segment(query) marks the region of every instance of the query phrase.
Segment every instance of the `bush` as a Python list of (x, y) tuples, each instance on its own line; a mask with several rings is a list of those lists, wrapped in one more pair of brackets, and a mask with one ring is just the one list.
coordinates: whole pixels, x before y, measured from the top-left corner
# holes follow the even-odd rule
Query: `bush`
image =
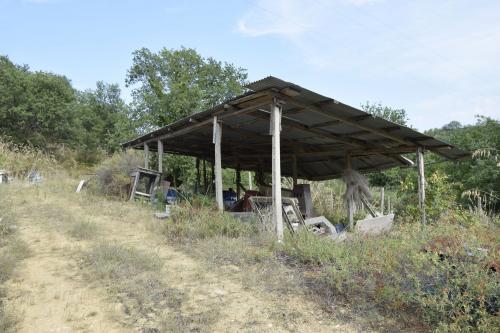
[[(429, 175), (426, 180), (426, 192), (425, 207), (428, 222), (432, 224), (440, 219), (443, 215), (448, 213), (454, 209), (455, 203), (455, 195), (452, 189), (452, 185), (449, 183), (448, 178), (444, 173), (438, 170)], [(398, 220), (406, 222), (420, 221), (420, 210), (418, 204), (417, 177), (415, 172), (407, 175), (401, 184), (398, 195), (401, 199), (396, 208)]]
[(341, 297), (363, 309), (375, 304), (381, 309), (389, 313), (394, 312), (418, 317), (437, 331), (444, 332), (454, 331), (459, 332), (475, 331), (492, 332), (498, 324), (497, 314), (499, 307), (500, 293), (498, 271), (498, 233), (496, 229), (476, 224), (466, 227), (456, 223), (452, 224), (442, 221), (439, 225), (427, 227), (423, 232), (418, 224), (407, 224), (399, 226), (389, 234), (377, 237), (365, 237), (357, 235), (343, 243), (336, 244), (303, 232), (287, 239), (282, 249), (294, 259), (302, 263), (320, 265), (323, 272), (322, 278), (334, 296)]
[(196, 208), (186, 205), (173, 208), (171, 218), (160, 226), (162, 232), (168, 239), (176, 241), (187, 240), (196, 240), (209, 238), (217, 236), (223, 236), (235, 238), (247, 235), (255, 234), (257, 231), (254, 224), (247, 224), (235, 219), (229, 214), (220, 212), (214, 209), (206, 208)]
[(142, 159), (136, 151), (132, 150), (127, 150), (127, 151), (114, 154), (113, 156), (105, 160), (99, 165), (96, 168), (96, 182), (93, 187), (94, 191), (101, 195), (125, 197), (128, 193), (128, 188), (130, 181), (130, 170), (142, 164)]

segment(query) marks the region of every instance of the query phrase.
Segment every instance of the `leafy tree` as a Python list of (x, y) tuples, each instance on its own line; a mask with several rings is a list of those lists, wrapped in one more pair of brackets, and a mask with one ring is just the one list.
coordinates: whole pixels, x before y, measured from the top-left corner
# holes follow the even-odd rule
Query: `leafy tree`
[(14, 141), (20, 143), (30, 143), (36, 146), (45, 146), (50, 143), (67, 143), (71, 145), (78, 141), (79, 133), (78, 134), (79, 122), (74, 106), (75, 100), (74, 91), (68, 79), (63, 76), (42, 72), (30, 72), (27, 66), (18, 66), (14, 64), (5, 56), (0, 56), (0, 130), (2, 135), (10, 137)]
[(98, 82), (96, 90), (88, 90), (84, 92), (79, 92), (72, 87), (70, 81), (64, 76), (43, 72), (30, 72), (28, 65), (21, 66), (13, 64), (6, 56), (0, 56), (0, 136), (6, 136), (15, 143), (30, 144), (36, 147), (47, 149), (62, 144), (78, 151), (78, 160), (85, 162), (96, 162), (100, 151), (108, 153), (113, 152), (119, 148), (119, 143), (134, 135), (133, 125), (129, 117), (129, 109), (120, 96), (120, 90), (117, 85)]
[(223, 63), (212, 58), (204, 58), (193, 49), (183, 47), (178, 50), (164, 48), (156, 54), (145, 47), (134, 52), (133, 64), (128, 72), (126, 81), (128, 86), (135, 86), (133, 91), (134, 103), (134, 118), (140, 121), (142, 128), (146, 130), (165, 125), (195, 112), (202, 111), (244, 92), (243, 85), (247, 77), (246, 70), (227, 63)]
[(366, 103), (361, 105), (361, 107), (364, 111), (369, 113), (375, 116), (388, 120), (397, 124), (404, 125), (406, 126), (408, 121), (408, 117), (405, 109), (397, 109), (390, 107), (381, 105), (381, 103), (373, 104), (367, 101)]
[[(367, 101), (366, 103), (361, 105), (361, 107), (364, 111), (369, 113), (373, 115), (390, 121), (398, 124), (406, 126), (407, 125), (408, 117), (405, 109), (397, 109), (382, 105), (381, 103), (373, 104)], [(372, 186), (396, 186), (403, 180), (400, 169), (392, 169), (388, 170), (379, 172), (375, 172), (368, 175), (369, 181)]]
[[(483, 193), (490, 193), (497, 198), (500, 187), (500, 168), (495, 157), (482, 154), (476, 154), (473, 158), (465, 161), (430, 164), (429, 169), (436, 169), (444, 171), (450, 179), (451, 183), (456, 184), (455, 189), (458, 198), (464, 191), (477, 190)], [(426, 132), (428, 134), (450, 143), (460, 148), (473, 152), (483, 150), (494, 151), (500, 147), (500, 121), (484, 116), (477, 116), (476, 124), (467, 126), (463, 126), (456, 122), (448, 124), (439, 129), (433, 129)], [(430, 163), (442, 160), (435, 157), (429, 156), (428, 159)]]
[(108, 84), (100, 81), (96, 83), (96, 90), (87, 90), (83, 92), (78, 92), (77, 97), (80, 117), (82, 126), (85, 131), (81, 142), (83, 150), (89, 153), (84, 159), (88, 161), (93, 160), (91, 156), (97, 149), (101, 149), (111, 154), (120, 148), (120, 144), (136, 134), (129, 116), (130, 110), (120, 96), (121, 92), (117, 84)]
[[(247, 77), (246, 70), (227, 63), (220, 62), (210, 57), (204, 58), (193, 49), (183, 47), (177, 50), (165, 48), (156, 53), (144, 48), (137, 50), (133, 53), (133, 64), (128, 72), (126, 81), (128, 86), (135, 87), (132, 93), (134, 100), (133, 119), (138, 122), (141, 131), (145, 132), (167, 124), (189, 115), (215, 106), (244, 92), (243, 86)], [(193, 178), (193, 168), (181, 168), (177, 166), (194, 166), (192, 158), (180, 156), (169, 156), (167, 166), (168, 170), (178, 183)]]

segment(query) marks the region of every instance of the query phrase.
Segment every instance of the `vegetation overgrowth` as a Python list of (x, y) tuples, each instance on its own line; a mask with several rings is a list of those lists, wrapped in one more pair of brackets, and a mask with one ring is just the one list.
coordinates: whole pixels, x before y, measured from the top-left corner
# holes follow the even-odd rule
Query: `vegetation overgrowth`
[(0, 332), (14, 332), (18, 317), (16, 310), (7, 306), (7, 297), (4, 283), (12, 277), (15, 268), (20, 261), (30, 255), (30, 251), (28, 245), (16, 236), (18, 228), (7, 204), (6, 203), (7, 199), (3, 197), (2, 189), (0, 187)]
[(253, 265), (265, 262), (293, 267), (307, 276), (307, 284), (311, 291), (318, 294), (326, 305), (334, 304), (341, 300), (362, 311), (376, 307), (381, 313), (411, 322), (419, 319), (435, 332), (492, 332), (498, 327), (498, 314), (500, 303), (498, 265), (500, 235), (498, 231), (498, 217), (486, 225), (481, 216), (451, 211), (423, 229), (419, 223), (400, 223), (389, 233), (376, 237), (353, 235), (346, 242), (336, 243), (306, 231), (286, 235), (284, 244), (276, 244), (274, 238), (257, 234), (258, 227), (233, 222), (227, 215), (218, 213), (209, 208), (196, 208), (186, 205), (173, 211), (172, 219), (160, 225), (161, 231), (169, 241), (185, 245), (188, 240), (190, 250), (202, 244), (201, 256), (207, 255), (220, 264)]
[[(475, 125), (464, 125), (455, 121), (426, 133), (473, 152), (471, 160), (456, 162), (445, 161), (431, 153), (426, 154), (427, 195), (425, 204), (428, 220), (426, 227), (420, 226), (416, 174), (411, 168), (391, 170), (368, 175), (374, 190), (375, 209), (380, 210), (378, 194), (381, 187), (385, 188), (386, 198), (391, 198), (391, 210), (396, 212), (396, 226), (388, 233), (374, 238), (354, 234), (342, 243), (334, 243), (305, 232), (287, 235), (283, 244), (277, 243), (272, 235), (265, 234), (255, 223), (242, 223), (214, 209), (212, 201), (193, 195), (194, 163), (193, 158), (168, 155), (166, 172), (187, 199), (172, 211), (169, 221), (156, 223), (154, 229), (170, 243), (180, 247), (190, 246), (190, 253), (209, 259), (213, 263), (256, 267), (267, 274), (267, 288), (283, 288), (283, 282), (300, 275), (299, 281), (327, 305), (341, 300), (360, 310), (374, 308), (390, 317), (411, 321), (416, 319), (437, 332), (489, 332), (499, 330), (499, 210), (500, 166), (498, 162), (498, 148), (500, 144), (500, 122), (495, 119), (479, 116)], [(164, 49), (156, 53), (146, 49), (136, 50), (126, 83), (133, 88), (134, 102), (128, 105), (121, 99), (118, 86), (99, 82), (95, 90), (76, 91), (66, 77), (50, 73), (30, 71), (28, 67), (16, 65), (6, 57), (0, 57), (0, 169), (7, 169), (16, 179), (25, 179), (33, 170), (48, 176), (62, 172), (81, 173), (82, 165), (91, 166), (93, 173), (87, 193), (89, 202), (126, 197), (130, 168), (142, 164), (142, 158), (134, 151), (118, 152), (120, 142), (196, 111), (200, 111), (240, 93), (247, 77), (244, 69), (201, 56), (192, 49), (182, 48), (178, 50)], [(108, 283), (117, 280), (118, 293), (147, 293), (148, 286), (159, 283), (153, 278), (161, 268), (152, 257), (112, 244), (97, 244), (84, 257), (86, 264), (99, 279)], [(11, 276), (15, 263), (27, 255), (26, 247), (17, 240), (6, 206), (11, 204), (1, 198), (0, 225), (0, 284)], [(336, 223), (345, 222), (346, 217), (343, 199), (344, 185), (337, 180), (311, 184), (315, 211)], [(367, 103), (361, 107), (375, 115), (407, 126), (408, 119), (405, 110)], [(93, 221), (81, 220), (64, 227), (71, 236), (80, 240), (92, 240), (100, 230)], [(4, 309), (0, 290), (0, 329), (6, 330), (11, 322)], [(226, 169), (223, 182), (231, 187), (234, 183), (234, 172)], [(60, 186), (53, 189), (64, 196), (75, 189)], [(130, 274), (139, 276), (132, 283), (127, 279)], [(275, 270), (277, 283), (273, 283), (270, 277)], [(361, 211), (356, 217), (362, 217), (367, 212)]]

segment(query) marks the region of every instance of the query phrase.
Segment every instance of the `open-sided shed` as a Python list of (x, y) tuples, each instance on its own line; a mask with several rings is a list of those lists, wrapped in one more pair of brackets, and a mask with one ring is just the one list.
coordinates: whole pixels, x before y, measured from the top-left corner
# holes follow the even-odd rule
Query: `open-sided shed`
[[(423, 163), (422, 152), (429, 150), (447, 159), (457, 160), (468, 157), (469, 153), (407, 127), (377, 117), (328, 97), (323, 96), (295, 84), (270, 76), (246, 86), (248, 92), (206, 111), (199, 112), (123, 144), (124, 149), (130, 147), (145, 150), (146, 155), (151, 151), (186, 155), (213, 162), (216, 170), (216, 196), (218, 204), (222, 208), (222, 185), (221, 168), (230, 168), (260, 172), (271, 172), (273, 176), (273, 210), (278, 227), (281, 214), (281, 176), (312, 180), (325, 180), (339, 177), (347, 167), (363, 172), (382, 170), (393, 167), (410, 165), (414, 163), (400, 154), (416, 152), (419, 163), (421, 202), (424, 196)], [(159, 158), (159, 172), (163, 168)]]

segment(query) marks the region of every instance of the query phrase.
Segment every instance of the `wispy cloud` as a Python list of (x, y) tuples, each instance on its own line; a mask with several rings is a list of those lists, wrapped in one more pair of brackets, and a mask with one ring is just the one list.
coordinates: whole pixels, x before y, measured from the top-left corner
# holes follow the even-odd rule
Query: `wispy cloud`
[[(349, 72), (370, 80), (420, 82), (425, 102), (417, 106), (430, 113), (439, 110), (451, 110), (458, 116), (475, 112), (500, 117), (500, 100), (494, 97), (500, 89), (500, 83), (497, 79), (500, 74), (500, 3), (494, 1), (479, 7), (466, 1), (444, 1), (437, 4), (433, 1), (421, 1), (417, 3), (399, 3), (375, 0), (343, 0), (329, 1), (281, 0), (272, 2), (256, 1), (238, 21), (238, 32), (251, 37), (280, 36), (288, 41), (296, 50), (305, 64), (313, 68), (332, 73)], [(452, 99), (464, 94), (475, 98), (461, 98), (462, 103), (454, 103)], [(435, 87), (439, 91), (429, 92), (430, 86)]]

